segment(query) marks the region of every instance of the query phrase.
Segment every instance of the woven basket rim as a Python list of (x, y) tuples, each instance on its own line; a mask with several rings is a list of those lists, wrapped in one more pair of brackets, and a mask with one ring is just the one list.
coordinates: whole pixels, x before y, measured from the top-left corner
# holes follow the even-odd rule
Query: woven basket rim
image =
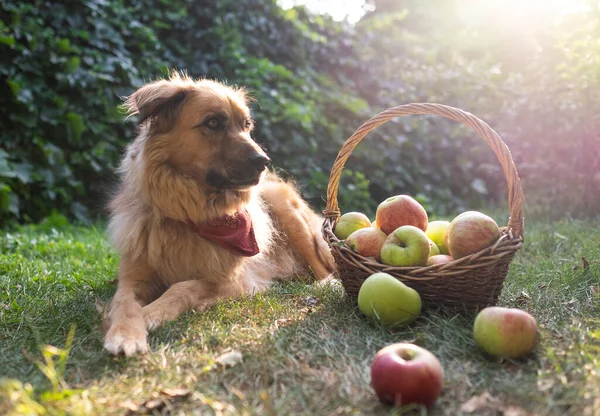
[(516, 238), (524, 234), (524, 197), (519, 176), (510, 151), (508, 147), (495, 130), (486, 123), (474, 115), (459, 108), (437, 103), (411, 103), (389, 108), (377, 114), (362, 124), (342, 146), (335, 160), (331, 171), (327, 189), (326, 209), (322, 211), (326, 219), (334, 219), (333, 228), (341, 215), (337, 199), (339, 182), (344, 165), (354, 149), (365, 137), (370, 132), (385, 123), (397, 117), (407, 115), (436, 115), (456, 121), (469, 127), (475, 131), (480, 138), (490, 146), (496, 155), (501, 165), (508, 184), (508, 201), (510, 214), (508, 220), (507, 227)]

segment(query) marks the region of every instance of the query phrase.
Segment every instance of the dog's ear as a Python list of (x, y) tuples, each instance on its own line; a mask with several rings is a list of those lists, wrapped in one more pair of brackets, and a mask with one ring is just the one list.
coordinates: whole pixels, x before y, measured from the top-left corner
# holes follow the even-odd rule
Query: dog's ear
[(160, 80), (145, 85), (139, 89), (133, 94), (126, 98), (125, 105), (128, 115), (138, 115), (138, 124), (141, 125), (147, 121), (151, 123), (151, 129), (157, 132), (166, 132), (170, 130), (175, 122), (180, 109), (188, 93), (187, 89), (179, 83), (165, 80)]

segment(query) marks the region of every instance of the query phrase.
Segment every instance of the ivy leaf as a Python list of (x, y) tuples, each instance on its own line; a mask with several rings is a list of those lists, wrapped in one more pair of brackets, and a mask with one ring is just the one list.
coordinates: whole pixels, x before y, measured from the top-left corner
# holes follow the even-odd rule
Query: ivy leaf
[(71, 136), (75, 141), (79, 141), (83, 132), (85, 129), (85, 125), (83, 121), (82, 117), (75, 113), (70, 112), (65, 115), (65, 120), (68, 126)]

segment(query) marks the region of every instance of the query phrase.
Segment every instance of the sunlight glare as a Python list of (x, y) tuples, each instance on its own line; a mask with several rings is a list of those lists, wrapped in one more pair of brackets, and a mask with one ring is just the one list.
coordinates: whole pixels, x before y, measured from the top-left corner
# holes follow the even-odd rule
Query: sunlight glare
[(500, 18), (512, 17), (521, 20), (523, 19), (532, 20), (539, 16), (558, 16), (582, 12), (588, 10), (588, 4), (583, 0), (481, 0), (476, 4), (479, 8), (483, 9), (488, 13), (495, 13)]

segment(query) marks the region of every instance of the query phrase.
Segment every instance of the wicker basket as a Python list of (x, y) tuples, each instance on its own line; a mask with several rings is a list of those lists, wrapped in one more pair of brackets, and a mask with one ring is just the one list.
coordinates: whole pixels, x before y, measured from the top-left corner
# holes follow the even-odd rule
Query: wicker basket
[[(418, 291), (422, 299), (424, 308), (433, 308), (456, 312), (473, 312), (487, 306), (495, 305), (501, 292), (513, 257), (523, 244), (524, 221), (523, 212), (523, 195), (517, 171), (508, 148), (496, 132), (484, 122), (473, 115), (459, 109), (444, 105), (428, 103), (413, 103), (390, 108), (376, 115), (359, 127), (353, 135), (344, 143), (333, 165), (328, 185), (326, 209), (323, 211), (325, 218), (322, 228), (323, 235), (330, 247), (336, 263), (339, 277), (350, 299), (356, 300), (361, 285), (366, 278), (375, 272), (386, 272)], [(508, 183), (508, 198), (510, 213), (507, 227), (501, 227), (501, 237), (494, 245), (472, 255), (447, 263), (424, 267), (393, 267), (379, 263), (370, 258), (363, 257), (347, 247), (334, 235), (333, 230), (340, 216), (337, 199), (338, 187), (342, 169), (355, 147), (370, 131), (396, 117), (404, 115), (437, 115), (457, 121), (470, 127), (493, 149), (501, 164)]]

